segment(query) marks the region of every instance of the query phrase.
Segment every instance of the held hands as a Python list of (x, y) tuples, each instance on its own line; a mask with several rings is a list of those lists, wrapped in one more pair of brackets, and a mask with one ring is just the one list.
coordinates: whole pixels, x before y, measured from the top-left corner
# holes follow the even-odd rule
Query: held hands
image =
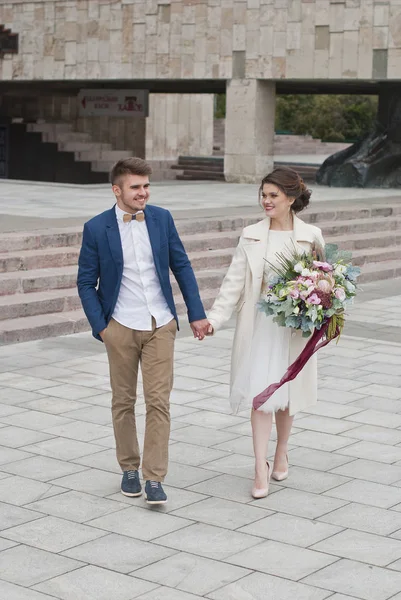
[(190, 325), (194, 335), (194, 338), (201, 340), (203, 340), (205, 336), (213, 334), (213, 328), (207, 319), (201, 319), (203, 320), (194, 321), (190, 323)]

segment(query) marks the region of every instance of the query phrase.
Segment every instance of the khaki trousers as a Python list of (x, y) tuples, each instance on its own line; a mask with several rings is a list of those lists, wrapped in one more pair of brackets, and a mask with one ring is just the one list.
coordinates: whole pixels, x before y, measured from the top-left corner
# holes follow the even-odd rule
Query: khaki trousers
[(142, 473), (145, 480), (163, 481), (167, 472), (168, 458), (168, 448), (170, 429), (170, 410), (169, 399), (173, 383), (174, 344), (177, 328), (175, 319), (157, 329), (152, 318), (152, 331), (142, 331), (130, 329), (111, 319), (103, 337), (108, 355), (112, 393), (112, 415), (117, 458), (122, 471), (139, 469), (140, 463), (140, 453), (137, 436), (135, 410), (138, 370), (140, 362), (141, 367), (146, 408), (146, 421), (142, 467)]

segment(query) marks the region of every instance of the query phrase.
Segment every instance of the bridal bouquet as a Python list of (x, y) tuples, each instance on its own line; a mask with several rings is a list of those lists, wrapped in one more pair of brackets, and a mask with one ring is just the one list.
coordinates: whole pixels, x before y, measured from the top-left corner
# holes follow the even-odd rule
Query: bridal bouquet
[(344, 312), (347, 304), (352, 301), (356, 293), (356, 280), (360, 272), (359, 267), (352, 266), (350, 262), (351, 253), (346, 251), (339, 251), (337, 246), (332, 244), (324, 246), (325, 261), (316, 260), (316, 253), (303, 254), (295, 250), (277, 254), (277, 265), (269, 264), (276, 276), (270, 283), (268, 290), (263, 296), (258, 306), (265, 314), (274, 316), (274, 321), (282, 326), (302, 330), (304, 337), (308, 337), (316, 330), (320, 330), (324, 324), (329, 324), (327, 334), (329, 338), (333, 338), (337, 329), (342, 330), (344, 323)]
[(281, 385), (295, 378), (312, 355), (319, 349), (340, 335), (344, 325), (344, 315), (346, 307), (356, 295), (356, 281), (361, 269), (350, 264), (352, 254), (347, 251), (340, 251), (336, 245), (329, 244), (324, 247), (324, 260), (319, 260), (316, 251), (306, 255), (295, 248), (276, 254), (277, 263), (269, 265), (275, 274), (258, 305), (259, 309), (274, 320), (278, 325), (302, 331), (302, 336), (310, 338), (300, 356), (289, 368), (280, 382), (272, 385), (254, 398), (254, 408), (259, 408)]

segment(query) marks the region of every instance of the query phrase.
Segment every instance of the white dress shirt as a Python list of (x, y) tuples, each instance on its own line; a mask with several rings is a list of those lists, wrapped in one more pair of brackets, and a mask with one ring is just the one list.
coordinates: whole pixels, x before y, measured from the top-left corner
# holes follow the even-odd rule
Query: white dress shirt
[(145, 331), (152, 331), (152, 315), (155, 319), (157, 328), (168, 323), (174, 318), (163, 294), (155, 266), (148, 231), (145, 220), (141, 222), (134, 220), (124, 223), (123, 218), (124, 212), (116, 205), (116, 216), (121, 238), (123, 257), (123, 272), (120, 290), (112, 318), (128, 328)]

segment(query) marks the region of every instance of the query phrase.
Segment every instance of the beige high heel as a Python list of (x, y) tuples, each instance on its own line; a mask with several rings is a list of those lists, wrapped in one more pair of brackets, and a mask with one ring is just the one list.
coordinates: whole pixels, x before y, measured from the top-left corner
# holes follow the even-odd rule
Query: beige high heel
[(287, 470), (285, 471), (273, 471), (271, 475), (272, 478), (277, 481), (282, 481), (288, 478), (289, 473), (288, 464), (288, 455), (286, 455), (287, 465)]
[(256, 499), (260, 499), (264, 498), (268, 496), (269, 485), (271, 473), (271, 470), (270, 465), (268, 461), (266, 461), (267, 467), (267, 484), (266, 488), (252, 488), (252, 492), (251, 493), (253, 498)]

